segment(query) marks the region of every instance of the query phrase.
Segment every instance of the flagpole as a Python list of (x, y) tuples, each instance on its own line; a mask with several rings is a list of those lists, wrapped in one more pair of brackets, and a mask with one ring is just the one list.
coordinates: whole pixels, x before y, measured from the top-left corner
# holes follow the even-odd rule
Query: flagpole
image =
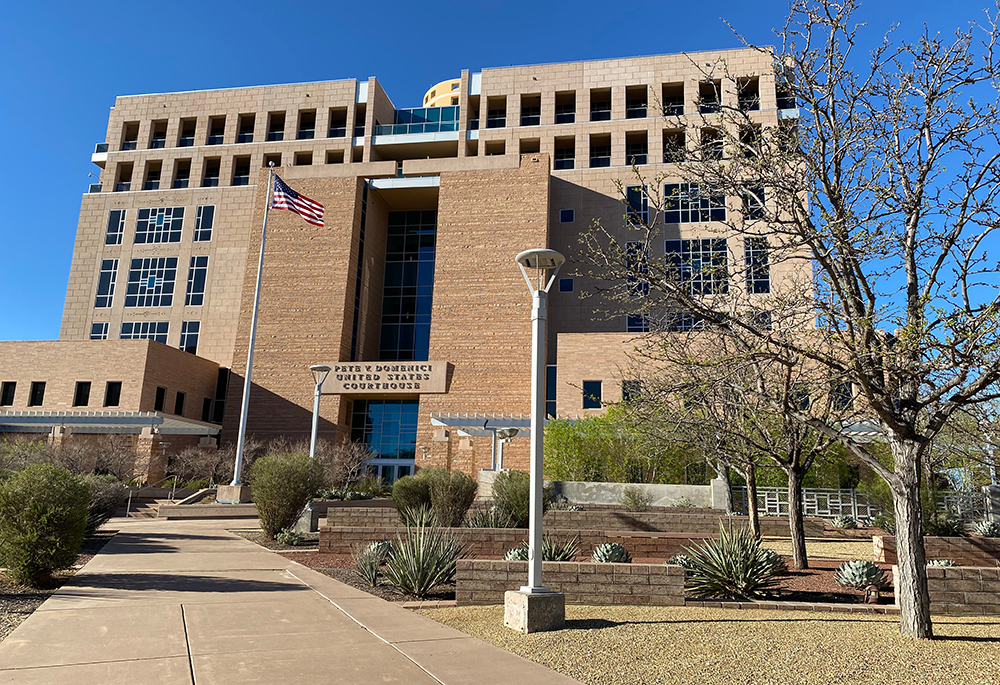
[(233, 479), (230, 485), (235, 486), (242, 486), (241, 475), (244, 454), (246, 426), (247, 420), (256, 330), (260, 296), (268, 214), (271, 203), (271, 196), (274, 184), (273, 161), (269, 167), (268, 182), (256, 281), (254, 300), (243, 393), (236, 456)]

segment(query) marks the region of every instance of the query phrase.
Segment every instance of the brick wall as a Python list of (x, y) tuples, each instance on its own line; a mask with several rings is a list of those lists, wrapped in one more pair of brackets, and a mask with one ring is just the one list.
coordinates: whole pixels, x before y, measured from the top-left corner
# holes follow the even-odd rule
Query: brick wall
[[(932, 613), (962, 615), (1000, 615), (1000, 568), (942, 567), (929, 567), (927, 571)], [(897, 572), (895, 566), (893, 572), (895, 577)]]
[[(927, 560), (952, 560), (960, 566), (979, 567), (995, 567), (1000, 560), (1000, 539), (979, 536), (965, 537), (946, 537), (924, 536), (924, 542)], [(895, 538), (891, 536), (873, 536), (873, 542), (875, 561), (882, 563), (893, 564), (897, 563)]]
[[(694, 544), (699, 544), (714, 536), (648, 532), (614, 532), (567, 530), (549, 529), (546, 534), (560, 541), (565, 541), (578, 536), (580, 557), (589, 557), (598, 545), (609, 542), (621, 544), (635, 557), (668, 559)], [(528, 531), (523, 529), (445, 528), (444, 532), (454, 537), (467, 547), (468, 554), (474, 558), (499, 559), (509, 550), (527, 540)], [(390, 540), (405, 533), (405, 527), (391, 526), (320, 527), (319, 550), (324, 553), (337, 554), (350, 554), (370, 542), (378, 540)]]
[[(638, 605), (684, 605), (684, 570), (677, 566), (638, 564), (602, 564), (567, 562), (544, 562), (543, 567), (543, 580), (545, 587), (565, 593), (568, 604), (599, 605), (631, 604)], [(458, 605), (504, 603), (504, 591), (517, 589), (526, 582), (527, 562), (512, 562), (466, 559), (457, 561), (456, 598)]]

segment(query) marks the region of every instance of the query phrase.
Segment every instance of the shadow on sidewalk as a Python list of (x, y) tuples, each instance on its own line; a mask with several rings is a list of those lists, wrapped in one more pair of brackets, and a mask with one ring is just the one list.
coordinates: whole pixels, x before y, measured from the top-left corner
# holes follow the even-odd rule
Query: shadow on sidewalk
[(77, 575), (61, 589), (60, 595), (72, 595), (74, 590), (107, 590), (224, 593), (259, 592), (311, 592), (309, 587), (297, 583), (244, 579), (240, 578), (193, 574), (177, 574), (150, 572), (146, 573), (99, 573)]

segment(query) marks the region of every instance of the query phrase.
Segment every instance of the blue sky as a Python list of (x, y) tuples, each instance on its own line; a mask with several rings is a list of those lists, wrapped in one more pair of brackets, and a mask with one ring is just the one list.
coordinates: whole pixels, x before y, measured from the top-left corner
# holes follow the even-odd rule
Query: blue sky
[[(108, 111), (118, 95), (377, 76), (398, 108), (419, 106), (426, 88), (465, 69), (736, 47), (739, 43), (720, 18), (725, 18), (755, 43), (773, 44), (772, 29), (782, 25), (788, 4), (782, 0), (699, 2), (590, 2), (397, 2), (357, 3), (171, 2), (40, 2), (8, 2), (0, 26), (0, 120), (8, 179), (0, 188), (0, 339), (57, 339), (82, 193), (98, 170), (89, 160), (94, 144), (105, 139)], [(982, 16), (983, 2), (956, 0), (949, 3), (895, 0), (869, 3), (860, 13), (874, 39), (894, 22), (901, 22), (901, 34), (912, 35), (926, 21), (931, 29), (947, 32)]]

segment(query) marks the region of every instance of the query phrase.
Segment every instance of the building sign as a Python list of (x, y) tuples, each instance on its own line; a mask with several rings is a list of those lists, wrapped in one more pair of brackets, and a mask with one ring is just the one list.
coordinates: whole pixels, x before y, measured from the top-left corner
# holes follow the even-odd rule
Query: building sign
[(353, 362), (334, 364), (327, 381), (334, 387), (324, 386), (324, 390), (338, 394), (358, 394), (362, 393), (383, 394), (446, 393), (447, 362)]

